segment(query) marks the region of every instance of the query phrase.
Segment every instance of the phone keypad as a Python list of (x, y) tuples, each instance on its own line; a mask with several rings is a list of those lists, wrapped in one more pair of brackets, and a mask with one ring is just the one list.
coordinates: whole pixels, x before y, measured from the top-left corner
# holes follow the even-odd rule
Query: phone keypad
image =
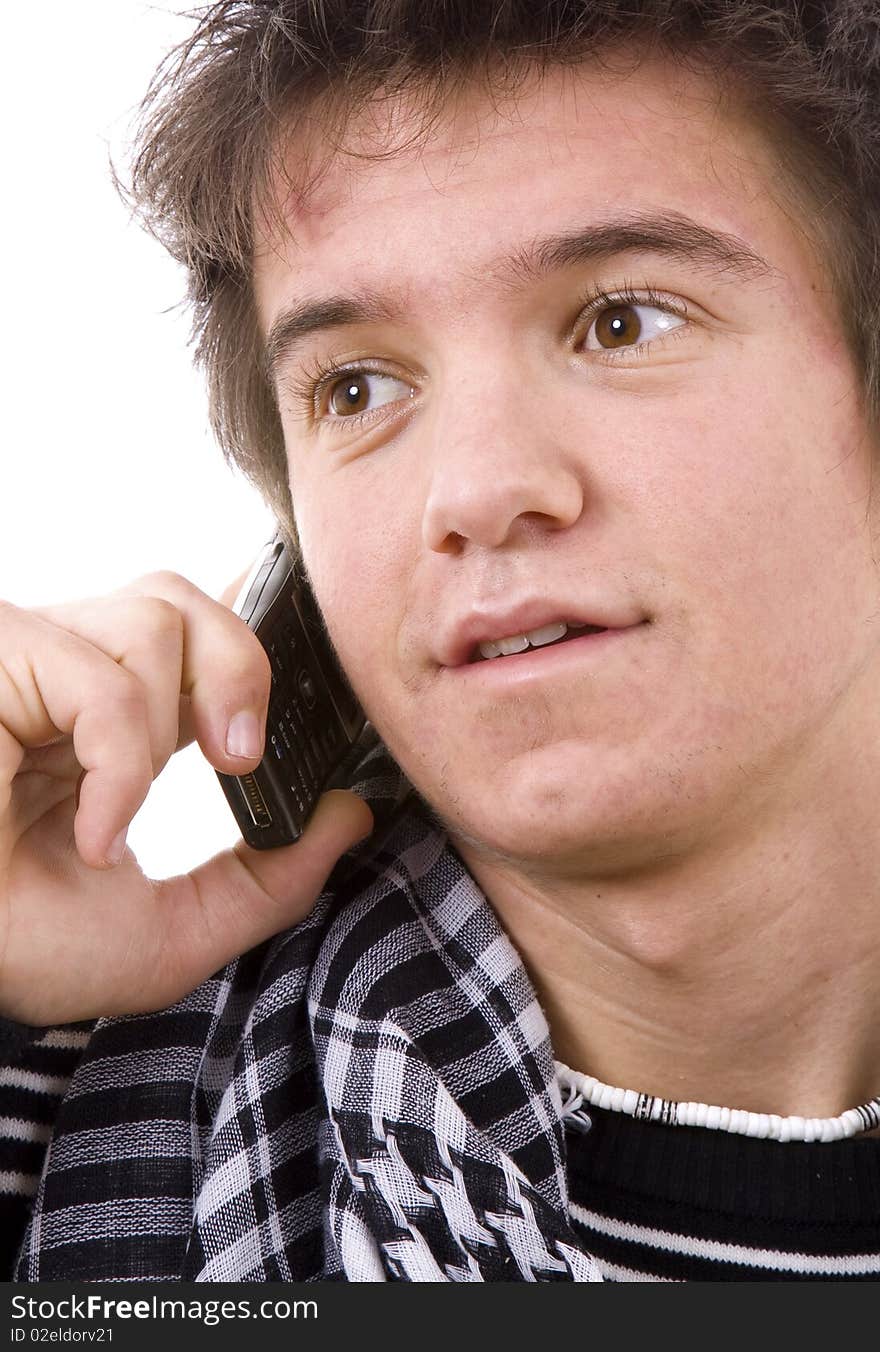
[[(271, 642), (267, 649), (272, 667), (272, 691), (270, 695), (268, 741), (275, 756), (283, 767), (295, 805), (301, 814), (306, 815), (319, 793), (323, 782), (333, 768), (344, 743), (334, 712), (328, 709), (326, 718), (316, 726), (309, 726), (305, 715), (318, 703), (318, 688), (306, 664), (298, 659), (296, 633), (292, 627), (284, 626), (279, 639)], [(303, 699), (283, 704), (282, 684), (288, 693), (293, 688)]]
[(271, 664), (271, 684), (263, 761), (250, 776), (219, 776), (247, 843), (258, 848), (272, 848), (297, 839), (324, 787), (335, 781), (365, 722), (323, 626), (323, 620), (309, 588), (280, 557), (280, 544), (248, 590), (244, 604), (235, 607), (266, 649)]

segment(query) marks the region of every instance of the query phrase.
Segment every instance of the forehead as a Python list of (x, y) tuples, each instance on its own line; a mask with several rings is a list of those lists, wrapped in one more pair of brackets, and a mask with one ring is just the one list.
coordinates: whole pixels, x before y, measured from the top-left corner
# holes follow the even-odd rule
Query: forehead
[(377, 101), (353, 117), (342, 146), (324, 157), (319, 136), (293, 138), (285, 151), (285, 173), (295, 186), (304, 168), (320, 162), (320, 171), (307, 194), (274, 186), (277, 214), (257, 220), (254, 280), (259, 317), (264, 332), (290, 296), (344, 291), (349, 284), (400, 296), (422, 288), (427, 274), (442, 278), (451, 307), (502, 280), (498, 264), (534, 238), (636, 210), (679, 211), (716, 230), (745, 238), (777, 268), (816, 270), (815, 256), (790, 204), (776, 186), (780, 177), (770, 146), (745, 116), (736, 112), (713, 77), (666, 59), (653, 58), (619, 69), (597, 64), (551, 69), (531, 77), (510, 97), (500, 100), (475, 85), (448, 102), (426, 136), (420, 135), (422, 110), (417, 98)]

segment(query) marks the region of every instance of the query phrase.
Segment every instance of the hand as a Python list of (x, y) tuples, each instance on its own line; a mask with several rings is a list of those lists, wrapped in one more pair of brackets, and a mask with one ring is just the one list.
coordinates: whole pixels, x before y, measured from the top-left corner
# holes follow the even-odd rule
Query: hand
[[(154, 1010), (173, 1004), (239, 953), (306, 917), (339, 857), (373, 829), (372, 813), (359, 797), (341, 789), (325, 793), (299, 841), (275, 851), (253, 851), (242, 841), (186, 874), (161, 881), (147, 879), (124, 842), (128, 826), (171, 755), (194, 739), (214, 769), (237, 775), (253, 770), (261, 759), (271, 679), (268, 658), (256, 637), (242, 620), (176, 573), (162, 572), (144, 577), (104, 597), (27, 610), (0, 601), (0, 1015), (38, 1025)], [(231, 604), (241, 580), (224, 593)]]

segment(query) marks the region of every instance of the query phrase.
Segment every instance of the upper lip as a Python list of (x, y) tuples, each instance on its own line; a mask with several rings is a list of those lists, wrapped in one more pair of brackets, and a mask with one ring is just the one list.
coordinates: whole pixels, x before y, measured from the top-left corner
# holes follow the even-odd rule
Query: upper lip
[(468, 663), (479, 644), (525, 633), (561, 620), (569, 625), (590, 625), (605, 629), (625, 628), (640, 622), (643, 617), (627, 616), (606, 606), (585, 602), (544, 597), (527, 598), (501, 608), (473, 608), (444, 630), (437, 651), (438, 660), (444, 666), (453, 667)]

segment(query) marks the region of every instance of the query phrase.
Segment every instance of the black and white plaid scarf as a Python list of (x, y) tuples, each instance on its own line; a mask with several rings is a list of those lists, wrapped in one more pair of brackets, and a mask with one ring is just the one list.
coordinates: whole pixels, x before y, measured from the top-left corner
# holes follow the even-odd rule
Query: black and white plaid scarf
[(17, 1280), (364, 1281), (599, 1281), (598, 1265), (583, 1249), (569, 1223), (562, 1107), (547, 1023), (519, 955), (447, 837), (375, 737), (350, 780), (378, 817), (374, 836), (341, 860), (307, 920), (239, 959), (172, 1008), (154, 1015), (103, 1020), (97, 1025), (62, 1104), (18, 1266)]

